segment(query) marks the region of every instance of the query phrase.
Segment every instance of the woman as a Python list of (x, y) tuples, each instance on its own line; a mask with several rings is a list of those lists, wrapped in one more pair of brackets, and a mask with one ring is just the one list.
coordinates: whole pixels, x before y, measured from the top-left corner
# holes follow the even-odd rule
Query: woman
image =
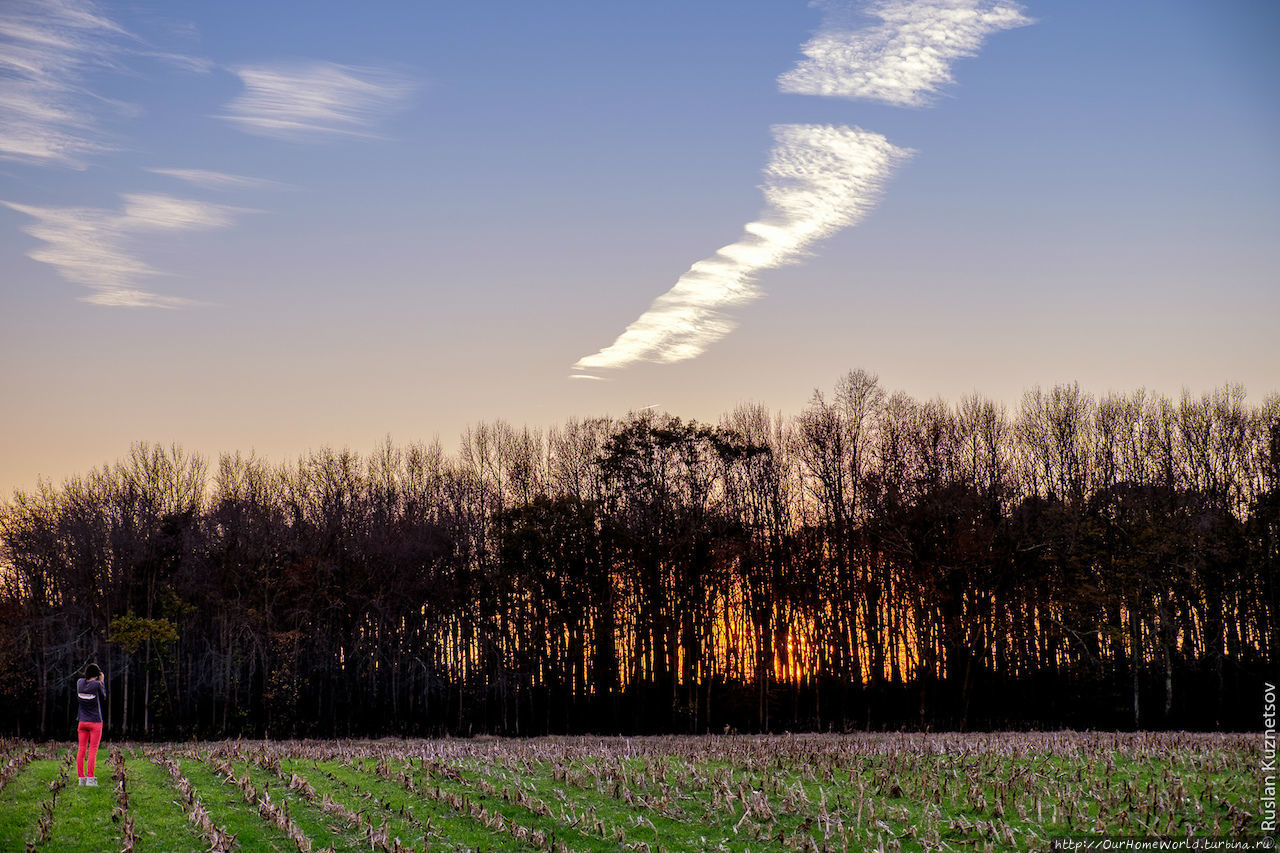
[[(77, 760), (78, 784), (84, 786), (97, 786), (95, 774), (97, 752), (102, 732), (103, 719), (101, 706), (106, 694), (103, 674), (96, 664), (91, 663), (86, 667), (84, 676), (77, 681), (78, 711), (78, 734), (79, 746)], [(86, 771), (86, 755), (87, 759), (87, 776)]]

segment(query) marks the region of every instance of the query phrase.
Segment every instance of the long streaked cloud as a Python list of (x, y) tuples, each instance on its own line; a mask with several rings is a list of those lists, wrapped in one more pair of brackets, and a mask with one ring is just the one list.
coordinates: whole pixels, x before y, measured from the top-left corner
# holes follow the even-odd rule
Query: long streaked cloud
[(250, 177), (208, 170), (196, 169), (162, 168), (148, 168), (149, 172), (173, 178), (204, 189), (223, 190), (278, 188), (287, 186), (279, 182), (266, 179)]
[(217, 65), (212, 61), (203, 57), (164, 51), (145, 51), (135, 51), (138, 55), (156, 60), (179, 70), (195, 74), (209, 74), (217, 70)]
[(892, 145), (884, 136), (855, 128), (818, 125), (781, 125), (774, 127), (775, 145), (765, 172), (764, 193), (768, 206), (759, 219), (745, 226), (745, 236), (692, 266), (669, 291), (661, 296), (609, 346), (576, 362), (575, 370), (619, 368), (635, 361), (674, 362), (695, 357), (732, 330), (734, 323), (721, 309), (741, 304), (759, 295), (755, 282), (758, 272), (791, 263), (801, 258), (814, 243), (858, 221), (877, 203), (885, 179), (910, 152)]
[(400, 107), (415, 88), (406, 77), (383, 69), (354, 67), (325, 62), (313, 62), (239, 67), (233, 70), (246, 90), (228, 105), (226, 113), (220, 117), (232, 122), (246, 132), (294, 141), (307, 141), (340, 135), (372, 136), (374, 127), (384, 116)]
[(901, 106), (922, 106), (941, 86), (952, 82), (950, 67), (955, 60), (976, 54), (985, 38), (995, 32), (1032, 23), (1018, 4), (996, 0), (887, 0), (872, 4), (866, 12), (882, 22), (878, 25), (856, 29), (843, 24), (849, 15), (848, 3), (826, 3), (827, 19), (814, 37), (801, 48), (806, 58), (778, 78), (781, 91), (790, 93), (874, 100)]
[(91, 288), (84, 301), (104, 306), (175, 308), (194, 304), (191, 300), (162, 295), (143, 289), (138, 285), (144, 279), (165, 274), (138, 258), (140, 237), (149, 234), (207, 230), (229, 227), (244, 209), (159, 194), (123, 194), (121, 210), (77, 207), (44, 207), (8, 202), (0, 203), (31, 218), (24, 231), (44, 244), (28, 253), (32, 259), (53, 266), (64, 279)]
[(86, 0), (8, 0), (0, 5), (0, 158), (40, 164), (56, 164), (83, 169), (86, 156), (107, 147), (96, 124), (95, 101), (81, 87), (85, 71), (112, 65), (120, 51), (120, 39), (128, 34)]

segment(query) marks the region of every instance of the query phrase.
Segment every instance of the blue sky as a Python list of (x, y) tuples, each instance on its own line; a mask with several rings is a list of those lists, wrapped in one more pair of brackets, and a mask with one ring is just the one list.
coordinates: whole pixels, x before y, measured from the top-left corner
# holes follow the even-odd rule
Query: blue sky
[[(1095, 393), (1146, 387), (1168, 394), (1243, 381), (1255, 398), (1280, 389), (1277, 269), (1280, 215), (1279, 9), (1273, 2), (880, 2), (447, 4), (11, 2), (0, 8), (0, 334), (7, 421), (0, 451), (0, 492), (66, 476), (120, 456), (134, 440), (172, 441), (205, 453), (238, 449), (283, 459), (324, 443), (366, 450), (388, 433), (401, 442), (439, 435), (448, 449), (468, 423), (498, 418), (539, 427), (656, 404), (678, 415), (712, 420), (748, 399), (791, 414), (852, 366), (876, 371), (889, 387), (952, 400), (975, 391), (1013, 405), (1026, 387), (1076, 380)], [(832, 95), (782, 83), (823, 39), (843, 50), (895, 36), (893, 13), (917, 25), (956, 10), (1026, 18), (977, 28), (973, 46), (941, 61), (949, 82), (898, 75), (896, 94), (855, 88)], [(720, 301), (676, 293), (685, 331), (610, 350), (653, 309), (696, 263), (713, 259)], [(799, 177), (795, 199), (825, 204), (819, 220), (783, 216), (764, 196), (796, 185), (776, 176), (815, 153), (835, 160)], [(857, 51), (831, 74), (838, 87), (884, 71), (882, 55)], [(727, 267), (717, 249), (743, 245), (767, 262)], [(743, 227), (758, 220), (781, 230), (764, 242)]]

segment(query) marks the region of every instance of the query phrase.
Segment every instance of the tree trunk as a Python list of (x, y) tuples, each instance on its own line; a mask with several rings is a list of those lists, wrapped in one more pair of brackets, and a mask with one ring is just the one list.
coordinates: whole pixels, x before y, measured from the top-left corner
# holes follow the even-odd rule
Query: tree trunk
[(149, 637), (146, 642), (146, 650), (144, 656), (144, 737), (149, 737), (149, 712), (150, 708), (149, 697), (150, 675), (149, 661), (151, 654), (151, 641)]
[(1130, 607), (1129, 620), (1131, 645), (1132, 695), (1133, 726), (1135, 730), (1139, 730), (1141, 726), (1140, 701), (1140, 673), (1142, 660), (1141, 649), (1141, 628), (1137, 613)]
[(123, 701), (122, 724), (121, 733), (127, 735), (129, 731), (129, 687), (130, 663), (131, 655), (126, 653), (124, 656), (124, 682)]

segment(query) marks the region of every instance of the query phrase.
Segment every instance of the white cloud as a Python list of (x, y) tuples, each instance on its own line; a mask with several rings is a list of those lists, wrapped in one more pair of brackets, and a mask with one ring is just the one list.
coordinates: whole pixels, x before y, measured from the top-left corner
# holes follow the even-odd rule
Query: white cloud
[(151, 168), (146, 171), (176, 179), (206, 189), (223, 190), (266, 188), (284, 186), (278, 182), (264, 179), (242, 176), (214, 171), (195, 169)]
[(158, 194), (123, 194), (123, 215), (120, 220), (130, 231), (163, 230), (205, 230), (221, 228), (234, 224), (234, 213), (245, 212), (243, 209)]
[(207, 58), (185, 54), (181, 54), (169, 52), (144, 50), (145, 51), (136, 51), (138, 55), (156, 60), (179, 70), (196, 74), (210, 74), (217, 68), (216, 64)]
[(401, 105), (414, 88), (407, 79), (385, 70), (353, 67), (321, 62), (268, 66), (248, 66), (234, 69), (246, 90), (228, 106), (228, 113), (220, 117), (238, 124), (245, 132), (291, 140), (307, 140), (335, 135), (369, 136), (373, 125), (385, 115)]
[(92, 293), (84, 300), (98, 305), (131, 307), (178, 307), (194, 304), (191, 300), (157, 294), (138, 288), (138, 280), (164, 274), (137, 257), (137, 239), (139, 234), (217, 229), (229, 226), (243, 209), (156, 194), (128, 194), (123, 196), (122, 211), (74, 207), (41, 207), (10, 202), (0, 202), (11, 209), (29, 216), (33, 221), (22, 230), (45, 244), (28, 253), (32, 259), (53, 266), (65, 280), (90, 287)]
[(765, 172), (764, 193), (768, 206), (759, 219), (745, 226), (742, 239), (717, 251), (714, 256), (696, 263), (611, 345), (578, 361), (573, 368), (580, 370), (621, 367), (637, 361), (674, 362), (695, 357), (732, 330), (734, 323), (720, 309), (750, 301), (760, 294), (754, 282), (757, 272), (797, 261), (814, 243), (863, 218), (878, 201), (884, 181), (911, 152), (892, 145), (884, 136), (855, 128), (815, 125), (782, 125), (774, 127), (775, 145)]
[(118, 40), (127, 35), (121, 27), (99, 13), (89, 0), (6, 0), (0, 6), (0, 158), (42, 164), (57, 164), (83, 169), (85, 156), (106, 148), (96, 127), (93, 102), (83, 95), (80, 81), (87, 69), (111, 66), (120, 50)]
[(883, 22), (879, 25), (856, 29), (842, 25), (836, 20), (847, 15), (846, 4), (828, 5), (828, 19), (811, 40), (801, 48), (806, 58), (778, 78), (782, 92), (874, 100), (902, 106), (922, 106), (941, 86), (952, 82), (950, 64), (960, 58), (975, 55), (987, 34), (1031, 23), (1016, 3), (993, 0), (883, 0), (870, 6), (868, 13)]

